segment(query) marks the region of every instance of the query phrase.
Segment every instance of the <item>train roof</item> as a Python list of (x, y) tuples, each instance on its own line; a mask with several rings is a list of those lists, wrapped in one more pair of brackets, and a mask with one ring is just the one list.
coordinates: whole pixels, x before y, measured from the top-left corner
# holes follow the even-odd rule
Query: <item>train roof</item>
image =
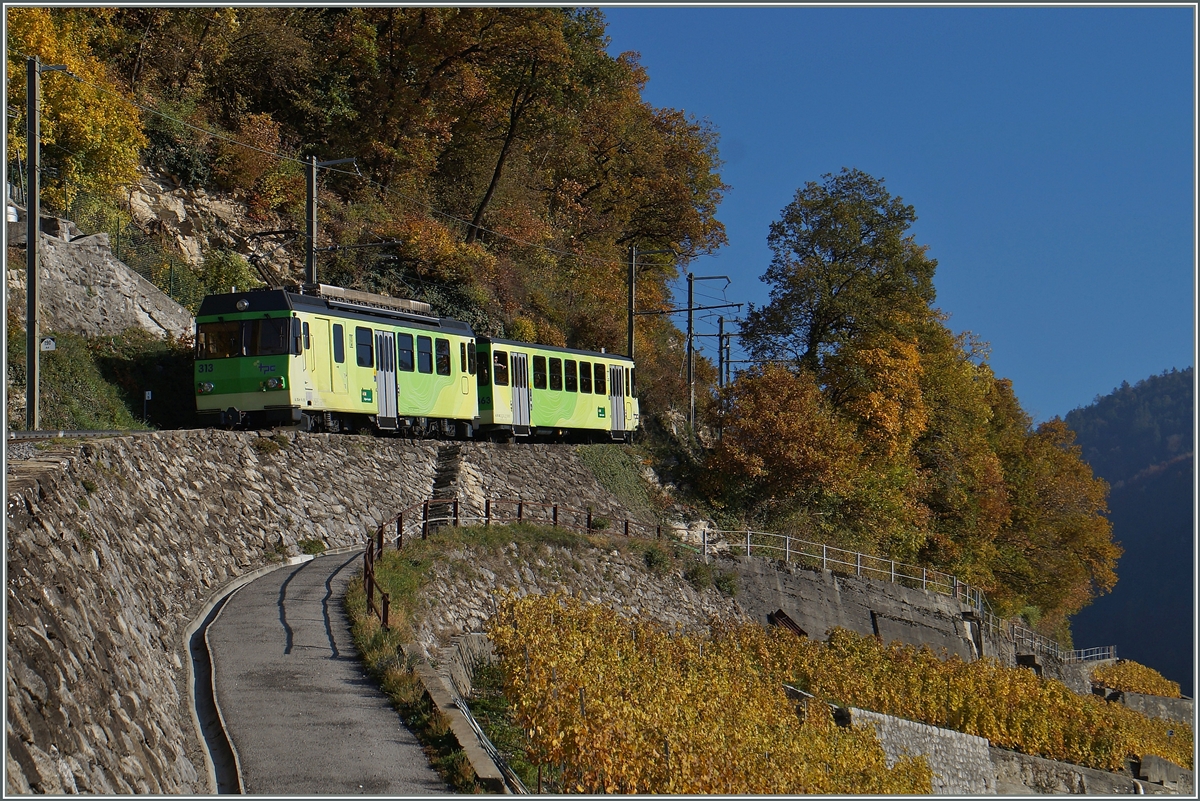
[(584, 356), (594, 359), (600, 359), (612, 361), (634, 362), (628, 356), (610, 353), (604, 353), (587, 350), (537, 344), (484, 336), (485, 337), (477, 337), (477, 343), (487, 343), (521, 347), (554, 352), (559, 352), (571, 355)]
[[(283, 289), (261, 289), (255, 290), (206, 296), (202, 301), (197, 317), (206, 317), (268, 311), (301, 311), (326, 314), (343, 319), (376, 323), (385, 321), (390, 323), (432, 330), (439, 330), (470, 337), (475, 334), (468, 324), (458, 320), (421, 313), (416, 309), (429, 308), (427, 304), (344, 290), (319, 294), (302, 294)], [(237, 305), (242, 299), (248, 303), (246, 309), (239, 309)], [(393, 302), (389, 304), (371, 302), (377, 298)], [(339, 288), (322, 286), (326, 291)], [(401, 302), (413, 308), (402, 308)]]

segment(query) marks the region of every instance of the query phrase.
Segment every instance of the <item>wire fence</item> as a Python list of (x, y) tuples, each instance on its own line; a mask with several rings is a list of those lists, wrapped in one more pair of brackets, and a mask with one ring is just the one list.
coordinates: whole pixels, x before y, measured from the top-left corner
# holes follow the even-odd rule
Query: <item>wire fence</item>
[[(974, 609), (984, 629), (1012, 643), (1018, 652), (1029, 651), (1067, 663), (1117, 658), (1115, 645), (1083, 649), (1066, 649), (1054, 640), (994, 614), (983, 591), (962, 581), (954, 575), (921, 566), (774, 533), (749, 530), (738, 531), (705, 529), (701, 533), (701, 554), (705, 560), (722, 552), (736, 551), (841, 574), (882, 581), (946, 595)], [(656, 539), (690, 529), (652, 525), (628, 518), (617, 520), (563, 504), (506, 498), (486, 499), (482, 510), (470, 510), (456, 498), (436, 498), (414, 503), (378, 526), (369, 546), (372, 554), (383, 553), (386, 537), (394, 534), (396, 550), (402, 549), (406, 537), (426, 538), (440, 527), (476, 524), (538, 523), (585, 533), (601, 533), (611, 529), (613, 533)]]
[[(126, 204), (114, 197), (77, 190), (66, 208), (56, 208), (43, 199), (42, 216), (52, 215), (71, 220), (83, 235), (106, 234), (114, 257), (195, 315), (206, 292), (205, 287), (193, 269), (168, 239), (165, 232), (146, 232), (136, 224)], [(8, 187), (9, 202), (21, 209), (23, 215), (27, 209), (26, 187), (24, 164), (10, 165)]]

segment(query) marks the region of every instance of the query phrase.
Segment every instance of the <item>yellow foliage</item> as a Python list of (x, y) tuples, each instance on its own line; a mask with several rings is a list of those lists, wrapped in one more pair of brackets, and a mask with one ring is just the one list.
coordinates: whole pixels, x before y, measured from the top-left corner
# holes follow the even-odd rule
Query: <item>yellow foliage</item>
[(504, 599), (489, 626), (506, 678), (506, 691), (518, 724), (529, 734), (531, 762), (563, 767), (563, 785), (572, 791), (591, 793), (930, 793), (931, 772), (923, 758), (903, 758), (891, 770), (872, 730), (838, 728), (825, 704), (810, 702), (799, 707), (786, 699), (782, 685), (791, 679), (774, 653), (780, 646), (778, 636), (759, 627), (729, 628), (717, 626), (711, 635), (668, 632), (642, 620), (626, 621), (600, 605), (586, 605), (562, 595)]
[(26, 57), (37, 56), (45, 65), (65, 65), (79, 80), (62, 73), (43, 72), (41, 83), (41, 137), (44, 162), (57, 168), (58, 175), (45, 180), (45, 201), (64, 209), (79, 191), (106, 193), (135, 180), (140, 149), (146, 145), (137, 111), (100, 60), (91, 55), (90, 38), (101, 35), (106, 24), (105, 13), (75, 9), (7, 8), (8, 41), (8, 106), (18, 112), (9, 127), (7, 158), (25, 160)]
[(810, 701), (798, 708), (783, 695), (783, 683), (798, 685), (823, 700), (866, 709), (984, 737), (997, 746), (1104, 770), (1119, 770), (1127, 757), (1155, 754), (1191, 769), (1194, 732), (1185, 724), (1155, 720), (1097, 696), (1078, 696), (1059, 681), (1042, 679), (1027, 669), (1005, 667), (990, 658), (967, 663), (956, 657), (943, 660), (931, 651), (833, 629), (827, 645), (756, 625), (711, 624), (711, 633), (667, 632), (643, 620), (623, 620), (610, 609), (560, 596), (506, 597), (488, 627), (506, 676), (506, 691), (518, 724), (528, 732), (530, 760), (541, 765), (562, 765), (571, 788), (580, 792), (669, 793), (928, 793), (930, 772), (923, 759), (899, 762), (889, 771), (874, 733), (866, 729), (843, 730), (832, 723), (825, 703)]
[(919, 649), (896, 642), (886, 647), (876, 638), (834, 628), (827, 644), (795, 640), (786, 654), (798, 680), (806, 683), (811, 693), (847, 704), (988, 738), (993, 745), (1104, 770), (1119, 770), (1127, 757), (1155, 754), (1191, 769), (1193, 732), (1187, 725), (1156, 720), (1094, 695), (1078, 695), (1057, 680), (1039, 678), (1029, 669), (1004, 667), (991, 658), (966, 663), (955, 655), (944, 661), (927, 648)]
[(1110, 689), (1125, 692), (1132, 692), (1174, 698), (1181, 697), (1180, 684), (1163, 677), (1158, 671), (1130, 660), (1121, 659), (1114, 663), (1102, 665), (1091, 672), (1091, 683)]

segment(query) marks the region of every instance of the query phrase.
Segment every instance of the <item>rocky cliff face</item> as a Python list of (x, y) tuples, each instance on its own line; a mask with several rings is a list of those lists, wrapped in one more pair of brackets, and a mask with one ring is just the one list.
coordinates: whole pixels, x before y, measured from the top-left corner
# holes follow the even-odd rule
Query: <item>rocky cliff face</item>
[[(140, 328), (158, 336), (183, 337), (193, 334), (194, 319), (188, 311), (113, 256), (106, 233), (84, 237), (70, 221), (47, 218), (43, 220), (39, 272), (39, 330), (71, 332), (87, 336), (117, 335), (129, 328)], [(20, 321), (24, 321), (26, 309), (26, 285), (24, 269), (8, 269), (6, 275), (7, 305)], [(23, 223), (10, 224), (9, 245), (25, 245)], [(10, 247), (9, 266), (13, 267), (14, 251)], [(23, 251), (16, 258), (24, 259)]]

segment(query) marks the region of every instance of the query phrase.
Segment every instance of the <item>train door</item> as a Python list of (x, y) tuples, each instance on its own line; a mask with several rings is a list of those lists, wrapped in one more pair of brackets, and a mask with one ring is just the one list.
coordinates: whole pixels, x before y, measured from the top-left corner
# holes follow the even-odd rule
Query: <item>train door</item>
[(395, 429), (397, 425), (397, 390), (394, 333), (386, 331), (375, 331), (375, 341), (377, 362), (376, 366), (377, 424), (380, 429)]
[(625, 421), (624, 372), (621, 366), (609, 366), (609, 391), (613, 431), (624, 431), (626, 427)]
[(514, 431), (519, 427), (523, 427), (527, 430), (530, 424), (531, 399), (529, 387), (528, 358), (527, 354), (514, 352), (511, 355), (512, 364), (511, 366), (513, 423)]
[(325, 318), (315, 318), (312, 323), (311, 335), (312, 343), (313, 372), (317, 391), (321, 393), (331, 392), (333, 386), (332, 373), (332, 366), (330, 358), (330, 321)]

